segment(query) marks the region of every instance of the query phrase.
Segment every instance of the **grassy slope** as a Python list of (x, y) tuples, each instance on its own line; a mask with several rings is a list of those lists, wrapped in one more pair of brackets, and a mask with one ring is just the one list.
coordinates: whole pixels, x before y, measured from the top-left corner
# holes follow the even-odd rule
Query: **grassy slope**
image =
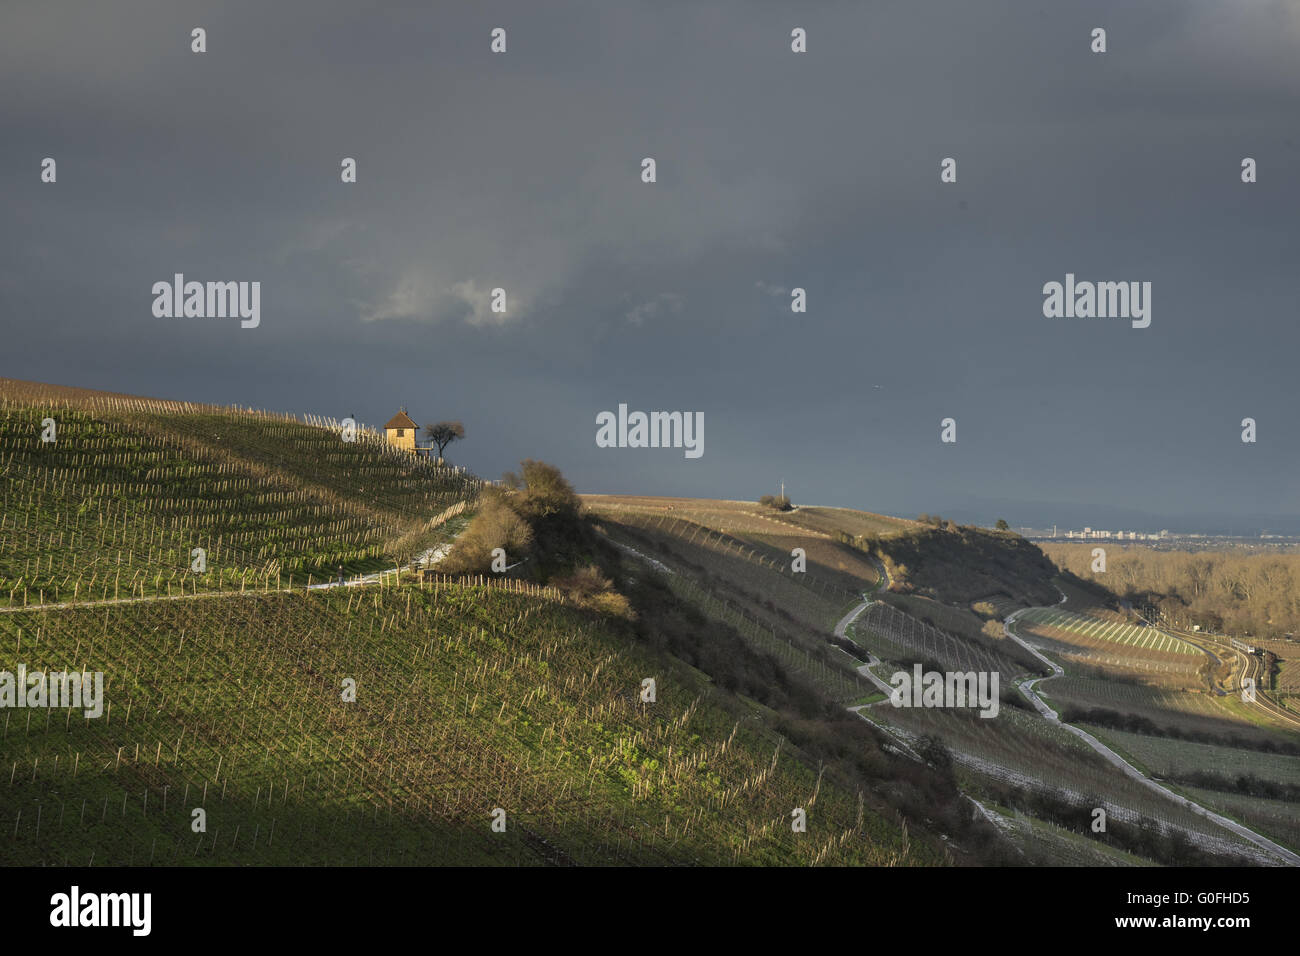
[(1001, 594), (1028, 605), (1053, 604), (1059, 597), (1050, 582), (1057, 570), (1035, 545), (1013, 533), (963, 526), (954, 531), (927, 526), (918, 526), (904, 531), (856, 538), (853, 543), (879, 556), (910, 592), (947, 603), (964, 604)]

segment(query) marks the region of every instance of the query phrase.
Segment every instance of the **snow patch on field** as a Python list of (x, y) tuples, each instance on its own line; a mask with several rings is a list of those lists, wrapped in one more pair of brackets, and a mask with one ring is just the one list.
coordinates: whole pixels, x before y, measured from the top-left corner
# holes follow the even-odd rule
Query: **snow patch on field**
[(676, 573), (670, 567), (630, 546), (614, 541), (611, 537), (610, 542), (623, 551), (632, 555), (649, 564), (657, 570), (667, 574), (672, 574)]
[(421, 567), (426, 568), (434, 566), (441, 562), (451, 552), (452, 546), (451, 541), (428, 549), (416, 556), (415, 563)]

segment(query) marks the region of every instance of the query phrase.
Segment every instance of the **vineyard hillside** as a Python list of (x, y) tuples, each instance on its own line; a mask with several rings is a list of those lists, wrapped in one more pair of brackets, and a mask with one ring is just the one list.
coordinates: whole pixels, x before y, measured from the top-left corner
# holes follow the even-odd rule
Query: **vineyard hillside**
[[(0, 381), (0, 674), (100, 674), (103, 694), (92, 707), (44, 698), (0, 708), (2, 863), (23, 865), (704, 864), (939, 864), (968, 857), (973, 815), (938, 774), (889, 752), (881, 736), (772, 655), (751, 650), (728, 623), (604, 614), (555, 587), (506, 576), (374, 575), (456, 535), (482, 505), (478, 478), (390, 448), (364, 428), (351, 437), (337, 421)], [(340, 563), (351, 586), (334, 586)]]
[[(637, 646), (599, 619), (542, 593), (447, 583), (324, 590), (24, 611), (0, 615), (0, 664), (9, 669), (103, 671), (106, 711), (96, 720), (70, 709), (5, 710), (4, 863), (36, 864), (286, 864), (925, 863), (942, 859), (916, 832), (909, 837), (894, 814), (818, 768), (767, 726), (763, 709), (712, 691), (700, 673)], [(796, 807), (807, 811), (807, 833), (793, 833), (789, 816)], [(656, 680), (655, 702), (640, 701), (646, 677)], [(503, 833), (490, 827), (497, 809), (505, 811)], [(195, 810), (204, 810), (206, 831), (194, 832)]]
[(7, 606), (286, 586), (336, 576), (340, 564), (349, 575), (403, 564), (438, 540), (435, 519), (450, 507), (473, 498), (480, 484), (474, 477), (386, 447), (381, 438), (362, 429), (350, 442), (337, 422), (247, 410), (143, 399), (0, 380), (0, 604)]

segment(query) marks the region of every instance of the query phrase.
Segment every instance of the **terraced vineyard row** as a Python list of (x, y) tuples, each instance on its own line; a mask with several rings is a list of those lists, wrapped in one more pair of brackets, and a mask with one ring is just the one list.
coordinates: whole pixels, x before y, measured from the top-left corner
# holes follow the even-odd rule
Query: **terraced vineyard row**
[(1085, 615), (1053, 608), (1033, 608), (1026, 611), (1020, 619), (1043, 624), (1049, 627), (1089, 637), (1101, 642), (1109, 642), (1166, 653), (1197, 657), (1203, 654), (1198, 649), (1174, 636), (1158, 629), (1130, 624), (1117, 615), (1111, 616), (1109, 620), (1098, 615)]
[[(0, 669), (103, 671), (107, 702), (98, 720), (67, 709), (5, 710), (2, 860), (27, 864), (350, 863), (613, 862), (824, 863), (882, 864), (932, 858), (908, 844), (897, 825), (829, 776), (822, 778), (776, 737), (713, 702), (706, 684), (685, 666), (664, 667), (574, 608), (495, 590), (442, 584), (428, 587), (321, 591), (13, 613), (0, 617)], [(789, 814), (798, 806), (808, 811), (808, 833), (792, 833)], [(644, 705), (637, 696), (646, 676), (657, 678), (657, 701)], [(507, 832), (491, 832), (491, 814), (498, 806), (507, 812)], [(206, 811), (206, 832), (192, 830), (195, 809)]]
[(1102, 680), (1066, 675), (1040, 686), (1040, 692), (1055, 708), (1104, 709), (1146, 720), (1163, 729), (1171, 729), (1184, 734), (1205, 734), (1222, 738), (1237, 736), (1253, 742), (1284, 741), (1286, 736), (1267, 728), (1267, 718), (1234, 695), (1219, 696), (1197, 690), (1189, 691), (1110, 680)]
[[(115, 418), (121, 409), (42, 406), (0, 398), (0, 603), (20, 605), (276, 586), (334, 575), (341, 564), (348, 572), (372, 570), (408, 557), (437, 537), (428, 519), (478, 492), (477, 480), (417, 458), (342, 440), (337, 432), (259, 413), (229, 412), (169, 417), (163, 408), (131, 406), (130, 418)], [(276, 454), (317, 464), (310, 476), (268, 468), (265, 461)], [(57, 422), (57, 441), (43, 443), (41, 422), (50, 417)]]
[[(958, 638), (900, 611), (888, 604), (876, 601), (857, 620), (851, 633), (865, 634), (859, 643), (885, 657), (891, 648), (902, 649), (896, 664), (911, 661), (932, 661), (949, 671), (999, 672), (1002, 684), (1008, 685), (1015, 676), (1026, 672), (1024, 667), (1005, 657)], [(880, 644), (877, 638), (884, 638), (888, 645)]]
[(655, 517), (634, 513), (618, 515), (618, 520), (621, 524), (662, 533), (692, 546), (697, 546), (722, 554), (739, 558), (767, 571), (783, 575), (786, 579), (815, 592), (822, 598), (834, 601), (838, 604), (854, 600), (859, 596), (858, 592), (826, 580), (815, 572), (796, 572), (792, 570), (788, 552), (783, 552), (781, 561), (766, 552), (774, 549), (759, 549), (754, 543), (685, 519), (664, 515)]
[(626, 496), (584, 495), (584, 500), (588, 508), (598, 513), (621, 517), (635, 515), (645, 518), (676, 518), (737, 535), (745, 536), (752, 533), (802, 535), (830, 538), (826, 534), (807, 530), (790, 524), (782, 513), (762, 509), (753, 502)]
[(1152, 773), (1161, 778), (1177, 777), (1200, 772), (1211, 773), (1232, 780), (1244, 774), (1286, 785), (1300, 786), (1300, 757), (1133, 733), (1106, 728), (1094, 728), (1105, 740), (1137, 760)]
[(1286, 846), (1300, 849), (1300, 816), (1297, 812), (1295, 802), (1254, 797), (1241, 794), (1187, 787), (1182, 787), (1188, 796), (1203, 805), (1213, 807), (1220, 812), (1245, 823), (1257, 831)]
[(943, 708), (896, 708), (884, 703), (870, 707), (870, 717), (897, 727), (914, 740), (928, 734), (941, 738), (962, 766), (975, 775), (1035, 791), (1053, 793), (1079, 808), (1079, 830), (1086, 829), (1092, 807), (1103, 806), (1111, 817), (1138, 825), (1144, 820), (1157, 821), (1162, 827), (1183, 829), (1197, 845), (1214, 852), (1255, 856), (1255, 850), (1227, 831), (1134, 781), (1101, 757), (1082, 740), (1060, 727), (1016, 708), (1003, 707), (996, 718), (980, 718), (975, 712)]
[(751, 641), (757, 649), (774, 657), (784, 666), (801, 675), (825, 692), (831, 699), (846, 703), (857, 699), (870, 690), (872, 686), (853, 669), (849, 658), (840, 651), (827, 645), (818, 646), (816, 653), (800, 645), (795, 637), (768, 627), (740, 608), (727, 603), (686, 577), (674, 574), (668, 578), (668, 584), (673, 591), (710, 616), (726, 622)]
[(1133, 625), (1116, 615), (1103, 616), (1070, 612), (1054, 608), (1033, 608), (1024, 612), (1017, 621), (1021, 635), (1068, 661), (1088, 666), (1104, 668), (1177, 686), (1197, 686), (1208, 661), (1204, 653), (1186, 642), (1158, 629)]
[(792, 572), (787, 565), (775, 565), (756, 548), (718, 539), (715, 533), (696, 525), (679, 525), (673, 530), (672, 519), (665, 519), (666, 530), (658, 527), (655, 520), (619, 517), (602, 518), (601, 527), (608, 534), (684, 574), (695, 578), (712, 593), (734, 605), (743, 604), (766, 628), (795, 633), (809, 646), (821, 646), (837, 620), (860, 600), (860, 596), (826, 583), (815, 571), (807, 581), (808, 574)]

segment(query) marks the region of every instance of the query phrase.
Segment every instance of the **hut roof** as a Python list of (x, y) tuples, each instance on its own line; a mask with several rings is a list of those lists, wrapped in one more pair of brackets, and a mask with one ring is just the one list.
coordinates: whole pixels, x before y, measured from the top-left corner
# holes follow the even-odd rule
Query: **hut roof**
[(398, 413), (386, 424), (385, 429), (392, 429), (405, 428), (418, 429), (419, 426), (403, 410)]

